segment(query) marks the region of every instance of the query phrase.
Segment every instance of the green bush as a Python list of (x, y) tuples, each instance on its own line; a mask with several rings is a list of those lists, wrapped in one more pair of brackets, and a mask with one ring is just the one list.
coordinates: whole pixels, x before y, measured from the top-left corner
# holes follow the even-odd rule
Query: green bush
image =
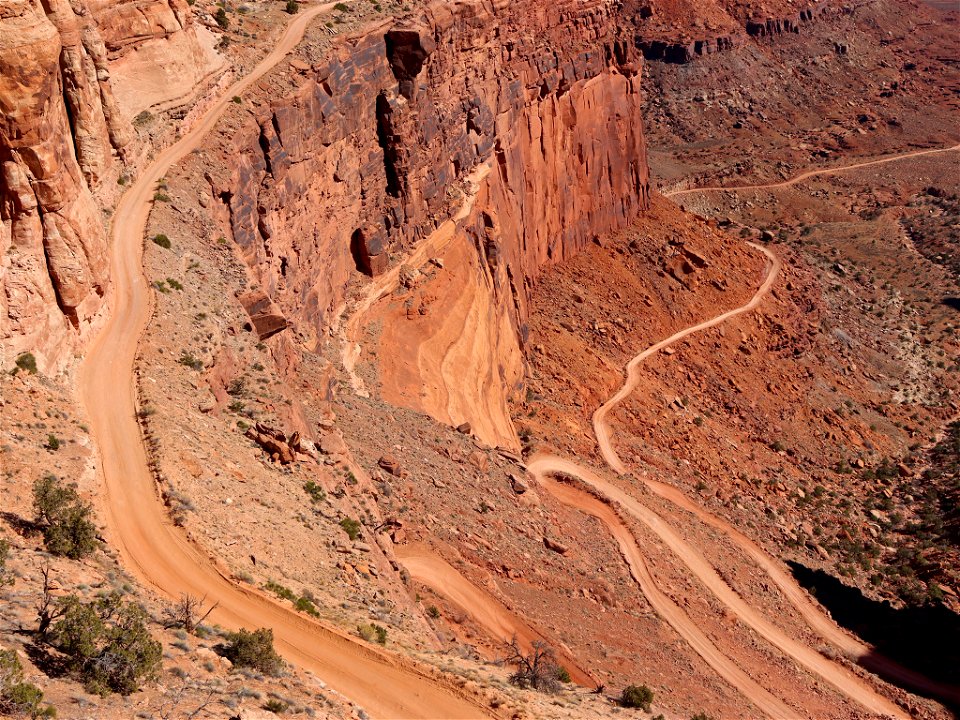
[(55, 451), (59, 449), (61, 444), (59, 439), (54, 434), (50, 433), (47, 439), (46, 448), (52, 451)]
[(155, 244), (165, 249), (171, 249), (172, 244), (168, 236), (164, 234), (157, 234), (151, 239)]
[(7, 540), (0, 538), (0, 587), (7, 585), (13, 585), (15, 580), (8, 570), (6, 564), (9, 558), (10, 546), (9, 542)]
[(197, 358), (191, 353), (187, 351), (183, 351), (178, 361), (182, 365), (189, 367), (194, 370), (199, 371), (204, 369), (203, 361)]
[(338, 12), (344, 13), (349, 11), (349, 6), (342, 2), (339, 2), (334, 5), (334, 9)]
[(156, 202), (170, 202), (171, 199), (169, 195), (160, 191), (156, 191), (152, 199)]
[(68, 557), (77, 560), (90, 555), (97, 547), (97, 530), (91, 519), (92, 511), (90, 506), (82, 503), (74, 489), (64, 485), (53, 475), (48, 474), (34, 484), (34, 506), (37, 522), (42, 525), (45, 545), (48, 551), (56, 555)]
[(269, 699), (263, 706), (264, 709), (275, 714), (284, 714), (289, 708), (288, 704), (278, 699)]
[(91, 506), (78, 504), (69, 508), (60, 520), (44, 529), (44, 540), (47, 550), (55, 555), (67, 557), (74, 560), (80, 560), (92, 554), (97, 548), (97, 532), (96, 527), (90, 519), (92, 512)]
[(569, 672), (565, 667), (559, 666), (556, 674), (559, 681), (563, 683), (571, 683), (572, 679)]
[(714, 718), (704, 712), (700, 712), (693, 716), (692, 716), (691, 720), (714, 720)]
[(283, 661), (275, 651), (273, 645), (273, 634), (270, 628), (262, 628), (252, 632), (243, 629), (228, 636), (228, 644), (224, 650), (224, 655), (237, 667), (250, 667), (269, 675), (277, 675), (283, 666)]
[(321, 502), (326, 496), (325, 492), (320, 485), (310, 479), (304, 484), (303, 489), (310, 497), (313, 502)]
[(134, 603), (123, 603), (118, 594), (113, 594), (86, 604), (74, 595), (61, 600), (61, 617), (51, 630), (50, 637), (51, 644), (67, 656), (69, 669), (83, 681), (88, 691), (104, 696), (113, 692), (128, 695), (139, 690), (142, 683), (156, 677), (162, 663), (162, 645), (152, 638), (147, 627), (148, 616), (142, 607)]
[(387, 629), (375, 623), (365, 624), (357, 626), (358, 635), (367, 642), (376, 642), (382, 645), (386, 644), (388, 632)]
[(299, 10), (299, 2), (296, 0), (287, 0), (285, 9), (288, 14), (296, 14)]
[(214, 16), (216, 22), (221, 29), (227, 29), (229, 26), (229, 19), (224, 8), (220, 6)]
[(427, 613), (430, 618), (435, 619), (440, 619), (441, 613), (438, 607), (433, 605), (427, 609)]
[(31, 352), (26, 352), (21, 354), (16, 358), (15, 362), (17, 369), (33, 374), (37, 374), (37, 368), (35, 356)]
[(23, 669), (15, 650), (0, 650), (0, 715), (15, 717), (48, 718), (56, 716), (56, 709), (51, 706), (42, 706), (43, 692), (32, 684), (23, 682)]
[(649, 713), (654, 696), (653, 691), (644, 685), (629, 685), (623, 691), (619, 700), (619, 704), (624, 707), (631, 708), (639, 708)]
[(358, 521), (351, 518), (343, 518), (338, 525), (346, 532), (351, 541), (357, 540), (360, 536), (361, 525)]

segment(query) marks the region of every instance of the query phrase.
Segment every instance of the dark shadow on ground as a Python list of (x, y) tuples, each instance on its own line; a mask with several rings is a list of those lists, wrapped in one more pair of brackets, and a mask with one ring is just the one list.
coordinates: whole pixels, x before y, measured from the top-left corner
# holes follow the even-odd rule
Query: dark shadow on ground
[(960, 297), (944, 297), (941, 303), (954, 310), (960, 311)]
[[(816, 597), (831, 614), (836, 622), (876, 648), (879, 654), (944, 685), (960, 688), (960, 616), (942, 605), (930, 605), (919, 607), (898, 609), (885, 601), (877, 601), (864, 596), (859, 589), (846, 586), (836, 578), (821, 570), (810, 569), (796, 562), (787, 562), (796, 580)], [(956, 715), (960, 715), (960, 704), (947, 698), (935, 698), (946, 705)], [(864, 667), (883, 676), (882, 670), (868, 657), (862, 660)], [(895, 684), (893, 678), (884, 678)]]

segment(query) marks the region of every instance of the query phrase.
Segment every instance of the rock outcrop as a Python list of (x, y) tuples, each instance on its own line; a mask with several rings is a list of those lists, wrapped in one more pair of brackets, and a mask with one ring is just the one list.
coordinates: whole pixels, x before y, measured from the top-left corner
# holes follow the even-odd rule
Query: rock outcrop
[[(636, 31), (635, 44), (646, 60), (677, 64), (686, 64), (701, 56), (728, 51), (741, 46), (751, 39), (765, 38), (770, 39), (786, 34), (798, 34), (803, 26), (809, 25), (829, 13), (842, 13), (850, 11), (850, 7), (827, 2), (820, 2), (800, 10), (791, 7), (788, 14), (779, 8), (784, 14), (760, 19), (754, 17), (743, 20), (736, 18), (728, 19), (736, 26), (721, 34), (696, 37), (697, 28), (685, 27), (680, 23), (681, 29), (672, 36), (663, 29), (664, 19), (658, 16), (671, 14), (669, 10), (657, 10), (646, 4), (642, 4), (630, 11)], [(742, 9), (756, 12), (756, 8), (745, 5)], [(678, 23), (673, 23), (671, 28), (677, 28)]]
[[(642, 60), (615, 4), (563, 1), (544, 7), (530, 3), (435, 3), (404, 26), (384, 25), (338, 47), (330, 63), (312, 68), (294, 96), (274, 101), (247, 131), (236, 135), (231, 175), (212, 179), (213, 194), (224, 202), (230, 231), (260, 286), (305, 337), (317, 343), (343, 301), (346, 284), (356, 271), (377, 275), (388, 267), (390, 256), (411, 247), (460, 210), (456, 240), (471, 249), (461, 265), (465, 283), (482, 285), (484, 319), (476, 332), (489, 333), (490, 375), (501, 396), (518, 380), (528, 297), (541, 267), (574, 254), (599, 235), (626, 225), (648, 202), (648, 172), (642, 128), (639, 70)], [(449, 309), (436, 304), (427, 317), (441, 326)], [(483, 427), (475, 418), (449, 413), (454, 426), (469, 420), (480, 435)], [(484, 178), (471, 188), (470, 176)]]
[(190, 13), (180, 0), (137, 2), (70, 0), (9, 0), (0, 7), (0, 234), (0, 348), (8, 358), (27, 351), (34, 353), (42, 372), (54, 372), (67, 367), (101, 305), (108, 284), (107, 239), (95, 193), (106, 179), (113, 181), (133, 144), (133, 130), (113, 94), (116, 67), (111, 54), (135, 52), (145, 40), (182, 33)]

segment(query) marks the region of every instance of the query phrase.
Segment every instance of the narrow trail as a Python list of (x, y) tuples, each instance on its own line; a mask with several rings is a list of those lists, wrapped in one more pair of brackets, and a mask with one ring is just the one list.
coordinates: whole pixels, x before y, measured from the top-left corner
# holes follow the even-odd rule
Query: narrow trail
[(573, 681), (582, 686), (592, 689), (596, 686), (596, 680), (580, 667), (575, 658), (569, 653), (557, 648), (544, 634), (519, 617), (493, 596), (467, 579), (452, 566), (427, 547), (419, 544), (408, 544), (396, 547), (397, 558), (414, 578), (449, 600), (473, 618), (495, 640), (508, 644), (514, 636), (522, 648), (529, 652), (534, 641), (544, 641), (557, 651), (559, 661), (569, 672)]
[(691, 194), (718, 191), (729, 191), (768, 190), (788, 187), (799, 183), (816, 176), (830, 176), (861, 168), (885, 164), (922, 156), (951, 152), (960, 150), (960, 144), (943, 148), (935, 148), (891, 155), (883, 158), (830, 168), (825, 168), (807, 171), (784, 181), (775, 183), (732, 186), (707, 186), (703, 187), (668, 191), (661, 193), (666, 197), (679, 197)]
[[(707, 646), (695, 634), (700, 632), (695, 623), (657, 588), (645, 566), (637, 568), (625, 536), (637, 547), (630, 532), (612, 509), (590, 494), (572, 487), (547, 480), (547, 476), (561, 474), (574, 476), (648, 527), (684, 564), (694, 576), (745, 624), (808, 670), (824, 679), (844, 694), (872, 712), (899, 718), (908, 718), (897, 705), (882, 696), (854, 674), (789, 636), (767, 620), (740, 597), (719, 575), (706, 559), (657, 514), (595, 473), (572, 462), (552, 455), (541, 454), (533, 457), (526, 467), (540, 484), (563, 503), (598, 517), (616, 538), (635, 578), (648, 600), (667, 622), (685, 639), (701, 657), (759, 708), (772, 717), (796, 717), (796, 711), (770, 710), (769, 693), (751, 680), (748, 684), (730, 674), (734, 664), (713, 646)], [(604, 460), (620, 475), (627, 471), (612, 445), (607, 415), (639, 385), (639, 366), (646, 358), (694, 333), (713, 327), (731, 318), (754, 309), (769, 291), (778, 276), (781, 266), (779, 259), (766, 248), (749, 243), (767, 256), (770, 265), (763, 283), (747, 304), (680, 331), (641, 352), (628, 363), (625, 382), (618, 392), (593, 414), (594, 429)], [(601, 516), (598, 505), (608, 507)]]
[(99, 448), (104, 482), (99, 500), (111, 545), (118, 550), (123, 565), (146, 586), (173, 600), (186, 593), (220, 603), (211, 620), (229, 628), (272, 627), (279, 652), (291, 663), (312, 672), (375, 718), (482, 718), (495, 716), (477, 699), (405, 659), (377, 649), (284, 608), (252, 588), (234, 583), (219, 566), (172, 525), (161, 503), (135, 416), (137, 398), (132, 374), (138, 342), (149, 320), (153, 298), (142, 270), (143, 239), (156, 181), (172, 166), (198, 147), (235, 95), (241, 95), (297, 46), (313, 18), (334, 8), (332, 1), (312, 8), (294, 17), (274, 48), (254, 70), (225, 91), (207, 111), (200, 122), (172, 146), (159, 153), (122, 198), (113, 217), (110, 304), (111, 313), (80, 369), (79, 393), (90, 417), (91, 433)]
[(768, 249), (757, 244), (748, 242), (747, 244), (761, 251), (771, 263), (763, 283), (748, 303), (708, 320), (682, 330), (646, 349), (630, 360), (626, 368), (626, 380), (616, 394), (597, 409), (592, 416), (593, 426), (599, 447), (606, 463), (619, 474), (624, 474), (626, 469), (613, 447), (610, 439), (611, 431), (607, 418), (610, 412), (635, 390), (640, 380), (639, 368), (643, 361), (652, 355), (695, 333), (714, 327), (732, 318), (755, 309), (771, 288), (781, 269), (781, 261)]

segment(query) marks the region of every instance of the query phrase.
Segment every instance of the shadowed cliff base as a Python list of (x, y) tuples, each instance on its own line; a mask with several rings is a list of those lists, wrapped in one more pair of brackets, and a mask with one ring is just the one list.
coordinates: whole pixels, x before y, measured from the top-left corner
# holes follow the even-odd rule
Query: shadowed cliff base
[[(942, 605), (927, 605), (919, 607), (896, 608), (886, 601), (877, 601), (864, 596), (860, 590), (845, 585), (838, 579), (821, 570), (812, 569), (794, 561), (788, 561), (788, 565), (797, 581), (814, 595), (840, 625), (876, 647), (878, 653), (930, 678), (952, 686), (960, 685), (960, 617)], [(861, 665), (884, 677), (883, 669), (869, 657), (862, 658)], [(936, 698), (944, 703), (956, 716), (960, 711), (960, 705), (948, 698)]]

